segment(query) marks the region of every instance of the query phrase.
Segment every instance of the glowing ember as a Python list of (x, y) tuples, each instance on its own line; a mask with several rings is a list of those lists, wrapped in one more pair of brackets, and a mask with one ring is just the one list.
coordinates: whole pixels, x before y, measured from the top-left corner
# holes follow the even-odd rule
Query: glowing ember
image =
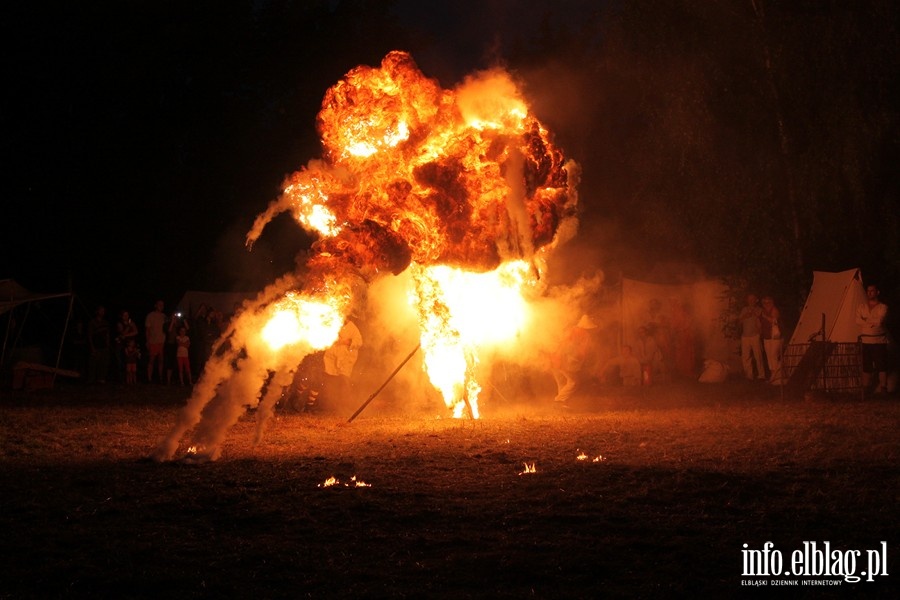
[(530, 466), (528, 463), (524, 463), (524, 471), (518, 474), (520, 475), (529, 474), (533, 474), (537, 472), (536, 469), (536, 463), (532, 463)]
[(348, 483), (342, 483), (335, 477), (330, 477), (316, 487), (324, 488), (342, 485), (345, 487), (352, 487), (356, 488), (367, 487), (371, 487), (371, 485), (361, 480), (358, 480), (354, 474)]
[(547, 130), (532, 113), (512, 77), (499, 69), (476, 74), (451, 91), (421, 73), (409, 54), (395, 50), (386, 56), (379, 67), (358, 66), (326, 92), (317, 123), (325, 155), (286, 177), (282, 195), (257, 217), (246, 239), (250, 247), (277, 214), (288, 211), (304, 229), (319, 235), (303, 265), (267, 288), (231, 323), (219, 342), (176, 426), (154, 454), (158, 459), (171, 460), (183, 435), (195, 427), (191, 442), (203, 446), (210, 459), (216, 459), (225, 430), (237, 421), (245, 405), (259, 401), (257, 442), (283, 387), (289, 384), (298, 365), (309, 352), (330, 346), (352, 308), (364, 301), (366, 288), (380, 279), (410, 271), (408, 295), (418, 320), (426, 374), (455, 416), (478, 417), (479, 373), (490, 352), (513, 345), (532, 317), (529, 296), (538, 294), (546, 252), (560, 242), (560, 232), (575, 233), (578, 168), (555, 147)]
[[(590, 457), (582, 451), (579, 450), (579, 454), (576, 457), (577, 460), (581, 461), (585, 461)], [(597, 455), (599, 456), (594, 457), (591, 462), (595, 463), (604, 462), (606, 459), (601, 455)]]

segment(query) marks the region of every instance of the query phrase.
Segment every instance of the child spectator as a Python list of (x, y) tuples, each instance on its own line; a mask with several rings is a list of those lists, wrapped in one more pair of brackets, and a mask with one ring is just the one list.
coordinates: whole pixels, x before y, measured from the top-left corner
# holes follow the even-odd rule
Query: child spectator
[(125, 365), (125, 384), (133, 384), (137, 383), (137, 365), (141, 356), (140, 350), (134, 338), (127, 339), (123, 353)]
[(125, 382), (127, 378), (125, 371), (126, 362), (125, 357), (125, 350), (129, 340), (136, 340), (139, 333), (138, 326), (131, 317), (129, 311), (123, 309), (120, 313), (120, 317), (116, 324), (115, 351), (115, 360), (117, 368), (117, 374), (120, 382)]
[(176, 337), (176, 342), (177, 346), (176, 355), (180, 384), (184, 386), (186, 374), (188, 385), (192, 385), (192, 375), (189, 356), (190, 338), (187, 334), (187, 328), (183, 326), (178, 329), (178, 333)]

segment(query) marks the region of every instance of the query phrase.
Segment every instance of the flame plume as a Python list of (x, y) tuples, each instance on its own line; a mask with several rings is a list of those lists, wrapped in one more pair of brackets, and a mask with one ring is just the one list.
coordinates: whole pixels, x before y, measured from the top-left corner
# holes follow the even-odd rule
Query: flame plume
[(281, 212), (290, 212), (302, 227), (318, 234), (302, 277), (293, 274), (270, 286), (241, 314), (220, 342), (220, 350), (204, 372), (177, 426), (156, 452), (159, 459), (171, 459), (183, 434), (196, 426), (191, 443), (216, 458), (223, 431), (233, 424), (248, 398), (260, 398), (260, 415), (269, 415), (277, 398), (272, 385), (286, 380), (306, 353), (331, 344), (359, 295), (356, 290), (382, 277), (411, 271), (413, 284), (408, 295), (420, 324), (426, 372), (454, 414), (478, 417), (476, 381), (480, 352), (494, 344), (510, 343), (530, 318), (525, 295), (538, 286), (543, 271), (543, 253), (556, 243), (562, 223), (575, 220), (578, 168), (553, 145), (549, 133), (531, 113), (512, 77), (501, 69), (474, 74), (453, 91), (424, 76), (408, 53), (393, 51), (376, 67), (358, 66), (326, 92), (316, 123), (325, 154), (286, 178), (282, 195), (257, 217), (247, 236), (248, 248), (259, 238), (267, 224)]

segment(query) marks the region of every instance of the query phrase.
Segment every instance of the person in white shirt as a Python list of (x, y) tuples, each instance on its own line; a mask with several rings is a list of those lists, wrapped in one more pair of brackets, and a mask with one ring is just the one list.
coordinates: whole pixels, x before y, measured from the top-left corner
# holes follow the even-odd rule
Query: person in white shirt
[(747, 295), (746, 303), (741, 312), (739, 318), (741, 329), (741, 352), (742, 364), (745, 376), (749, 380), (754, 380), (754, 371), (758, 380), (765, 380), (765, 369), (762, 357), (761, 330), (761, 318), (762, 310), (757, 296), (751, 293)]
[(856, 314), (856, 321), (860, 328), (860, 341), (862, 346), (863, 372), (863, 386), (867, 390), (872, 386), (873, 374), (877, 374), (878, 382), (874, 393), (884, 393), (887, 388), (887, 331), (884, 324), (888, 311), (887, 305), (880, 301), (880, 290), (874, 285), (869, 285), (866, 289), (867, 300), (858, 306)]

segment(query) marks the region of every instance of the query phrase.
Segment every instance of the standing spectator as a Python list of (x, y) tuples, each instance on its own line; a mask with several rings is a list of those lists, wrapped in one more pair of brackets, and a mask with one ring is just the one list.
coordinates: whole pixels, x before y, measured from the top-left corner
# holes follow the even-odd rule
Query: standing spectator
[(771, 296), (765, 296), (762, 300), (761, 323), (761, 334), (769, 372), (769, 382), (778, 385), (784, 384), (782, 368), (782, 348), (783, 344), (779, 310)]
[(127, 381), (126, 370), (125, 350), (129, 341), (136, 341), (139, 332), (137, 324), (131, 319), (129, 311), (123, 309), (116, 324), (115, 353), (115, 358), (118, 370), (119, 381)]
[(860, 339), (862, 347), (863, 373), (863, 386), (867, 392), (872, 384), (873, 374), (877, 374), (877, 385), (873, 393), (879, 394), (887, 391), (887, 348), (888, 340), (885, 322), (889, 308), (880, 299), (880, 292), (876, 285), (868, 285), (866, 289), (867, 300), (859, 305), (856, 312), (856, 321), (860, 328)]
[(671, 301), (671, 316), (670, 320), (674, 363), (677, 375), (693, 381), (697, 376), (697, 367), (695, 341), (694, 321), (688, 306), (685, 302), (676, 298)]
[(187, 330), (189, 327), (181, 312), (174, 312), (170, 316), (167, 322), (166, 331), (166, 336), (164, 350), (164, 359), (166, 375), (166, 383), (171, 385), (173, 376), (178, 368), (178, 345), (177, 340), (179, 329), (183, 327)]
[(569, 400), (588, 377), (596, 357), (596, 345), (593, 334), (598, 325), (587, 315), (583, 315), (577, 324), (570, 330), (560, 345), (558, 350), (551, 358), (551, 367), (558, 391), (554, 401), (564, 403)]
[(190, 353), (192, 361), (192, 372), (201, 373), (209, 357), (210, 353), (211, 343), (207, 342), (209, 327), (209, 308), (205, 303), (201, 303), (197, 310), (192, 317), (191, 323), (193, 342)]
[(140, 350), (135, 339), (131, 338), (126, 343), (124, 351), (125, 373), (125, 383), (130, 385), (137, 383), (137, 365), (140, 359)]
[(648, 331), (652, 334), (661, 355), (662, 365), (660, 371), (663, 375), (658, 381), (669, 379), (675, 372), (675, 362), (671, 331), (671, 324), (670, 319), (664, 312), (662, 303), (657, 297), (649, 300), (645, 322)]
[(761, 336), (761, 316), (762, 310), (757, 296), (751, 293), (747, 295), (746, 304), (740, 313), (741, 335), (741, 352), (742, 364), (745, 376), (749, 380), (754, 380), (754, 364), (755, 362), (756, 379), (765, 380), (764, 364), (762, 360)]
[(88, 383), (105, 383), (109, 371), (110, 353), (110, 328), (105, 316), (105, 306), (97, 306), (94, 316), (88, 324), (88, 342), (89, 348)]
[(642, 367), (642, 381), (644, 385), (649, 385), (655, 381), (665, 381), (665, 374), (662, 354), (654, 337), (647, 326), (642, 326), (638, 328), (638, 338), (635, 354), (641, 363)]
[(224, 320), (223, 312), (211, 307), (207, 321), (207, 341), (209, 349), (209, 354), (211, 354), (214, 346), (225, 330), (227, 324)]
[(145, 320), (145, 330), (146, 342), (148, 353), (147, 376), (147, 382), (153, 381), (154, 366), (157, 373), (159, 382), (163, 383), (164, 363), (164, 358), (163, 353), (166, 336), (165, 328), (166, 322), (166, 316), (164, 312), (164, 302), (161, 300), (157, 300), (154, 306), (154, 310), (148, 314)]
[(184, 385), (186, 376), (189, 385), (193, 385), (191, 368), (189, 354), (190, 342), (190, 338), (187, 334), (187, 328), (186, 324), (182, 324), (179, 328), (176, 338), (176, 346), (177, 344), (176, 357), (180, 384)]

